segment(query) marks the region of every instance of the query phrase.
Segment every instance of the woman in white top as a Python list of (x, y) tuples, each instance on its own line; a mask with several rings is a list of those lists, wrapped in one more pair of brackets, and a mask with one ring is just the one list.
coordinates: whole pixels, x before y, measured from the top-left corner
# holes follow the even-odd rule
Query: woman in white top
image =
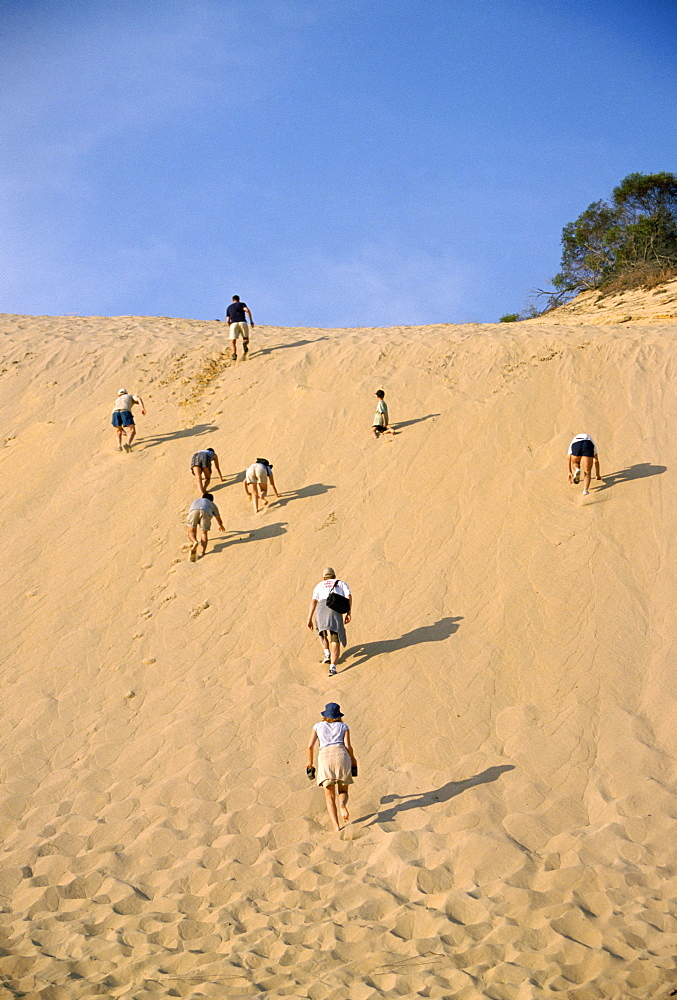
[[(327, 809), (335, 831), (340, 831), (341, 827), (338, 816), (339, 809), (344, 824), (349, 822), (348, 803), (348, 786), (357, 774), (357, 762), (351, 744), (349, 727), (342, 721), (343, 714), (338, 703), (328, 703), (322, 713), (322, 721), (314, 725), (308, 746), (308, 765), (306, 769), (307, 775), (311, 781), (316, 777), (316, 769), (314, 765), (314, 747), (319, 742), (317, 773), (317, 785), (324, 787)], [(338, 808), (337, 810), (336, 791), (338, 795)]]

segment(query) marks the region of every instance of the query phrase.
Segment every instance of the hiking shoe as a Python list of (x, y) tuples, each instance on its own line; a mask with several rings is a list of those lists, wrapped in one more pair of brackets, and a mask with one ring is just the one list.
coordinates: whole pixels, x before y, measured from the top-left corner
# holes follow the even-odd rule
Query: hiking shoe
[(573, 483), (575, 484), (579, 484), (581, 472), (580, 467), (574, 470), (573, 479)]
[(328, 672), (328, 676), (332, 677), (336, 675), (337, 673), (336, 667), (334, 665), (330, 665), (329, 671)]
[(589, 491), (584, 489), (582, 493), (583, 496), (589, 495)]
[(249, 349), (249, 342), (244, 340), (243, 345), (243, 354), (247, 356)]

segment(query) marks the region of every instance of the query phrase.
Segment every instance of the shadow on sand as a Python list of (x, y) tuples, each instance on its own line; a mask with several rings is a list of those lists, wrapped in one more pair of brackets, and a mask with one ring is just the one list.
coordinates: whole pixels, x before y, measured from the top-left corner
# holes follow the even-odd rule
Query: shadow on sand
[(144, 437), (139, 443), (144, 445), (142, 450), (174, 440), (202, 435), (218, 431), (219, 428), (213, 424), (199, 424), (194, 427), (172, 432)]
[(428, 642), (441, 642), (451, 637), (459, 628), (458, 623), (463, 620), (463, 616), (443, 618), (433, 624), (419, 627), (395, 639), (370, 642), (353, 646), (346, 650), (343, 657), (343, 661), (349, 657), (357, 657), (352, 663), (345, 663), (344, 670), (348, 670), (360, 665), (372, 657)]
[(245, 475), (245, 471), (240, 472), (227, 475), (224, 482), (210, 483), (209, 490), (211, 492), (215, 492), (220, 489), (223, 489), (244, 481)]
[(595, 493), (599, 493), (603, 491), (619, 484), (654, 476), (659, 475), (667, 471), (667, 466), (655, 465), (648, 463), (639, 463), (632, 466), (609, 475), (605, 475), (601, 484), (597, 485), (595, 480), (593, 479), (592, 483), (595, 487)]
[(495, 781), (504, 773), (515, 769), (513, 765), (494, 765), (472, 777), (461, 781), (451, 781), (440, 787), (426, 792), (400, 796), (392, 794), (381, 797), (381, 804), (390, 806), (375, 813), (369, 814), (354, 821), (356, 823), (365, 823), (370, 826), (379, 823), (391, 822), (398, 813), (413, 809), (424, 808), (439, 802), (446, 802), (467, 790), (478, 785)]
[(298, 490), (283, 492), (278, 499), (272, 497), (271, 502), (271, 506), (282, 507), (295, 500), (308, 498), (318, 496), (326, 493), (330, 490), (336, 487), (319, 483), (306, 486)]
[(396, 422), (390, 425), (391, 429), (398, 431), (405, 427), (411, 426), (418, 423), (440, 416), (440, 413), (432, 413), (425, 416), (405, 421)]
[(230, 532), (227, 538), (215, 541), (212, 547), (207, 554), (220, 552), (231, 546), (252, 541), (261, 540), (281, 536), (287, 532), (287, 522), (278, 522), (258, 528), (246, 531), (236, 531)]
[(314, 340), (301, 340), (268, 348), (262, 348), (250, 353), (249, 356), (251, 358), (268, 355), (276, 351), (284, 349), (310, 345), (311, 344), (328, 339), (325, 335)]

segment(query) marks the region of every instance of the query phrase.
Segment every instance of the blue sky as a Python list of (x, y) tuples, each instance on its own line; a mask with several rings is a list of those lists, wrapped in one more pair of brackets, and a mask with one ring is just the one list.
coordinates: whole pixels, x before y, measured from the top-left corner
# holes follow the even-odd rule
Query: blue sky
[(0, 310), (13, 313), (222, 317), (233, 292), (242, 295), (261, 324), (300, 326), (365, 326), (497, 320), (502, 313), (521, 310), (532, 290), (558, 271), (561, 228), (631, 172), (677, 171), (677, 5), (670, 0), (271, 0), (4, 0), (0, 5), (0, 58), (3, 142), (0, 166)]

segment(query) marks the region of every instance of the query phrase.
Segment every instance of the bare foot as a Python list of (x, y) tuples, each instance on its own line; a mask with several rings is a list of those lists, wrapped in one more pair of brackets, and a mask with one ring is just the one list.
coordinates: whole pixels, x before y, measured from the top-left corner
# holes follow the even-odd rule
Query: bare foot
[(192, 546), (190, 550), (190, 561), (194, 563), (197, 559), (197, 548), (198, 548), (197, 544), (193, 546)]
[(345, 824), (349, 823), (350, 820), (349, 813), (347, 806), (342, 805), (340, 808), (342, 818)]

